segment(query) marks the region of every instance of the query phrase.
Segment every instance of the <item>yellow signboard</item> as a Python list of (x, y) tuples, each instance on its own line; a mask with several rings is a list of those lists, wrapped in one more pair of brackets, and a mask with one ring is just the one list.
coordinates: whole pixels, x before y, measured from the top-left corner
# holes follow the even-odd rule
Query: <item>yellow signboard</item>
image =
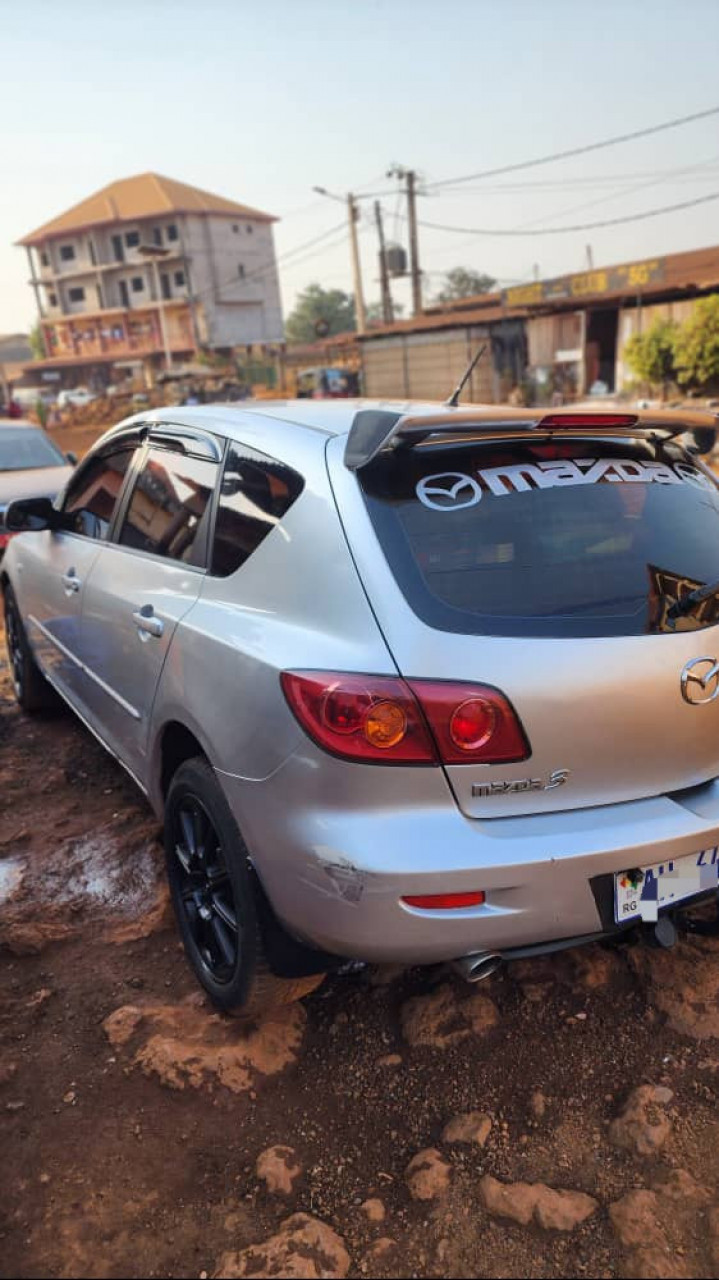
[(665, 274), (665, 259), (654, 259), (605, 269), (596, 269), (585, 272), (514, 287), (505, 290), (502, 295), (503, 305), (510, 307), (528, 307), (545, 304), (554, 300), (581, 299), (619, 292), (635, 293), (649, 286), (661, 283)]

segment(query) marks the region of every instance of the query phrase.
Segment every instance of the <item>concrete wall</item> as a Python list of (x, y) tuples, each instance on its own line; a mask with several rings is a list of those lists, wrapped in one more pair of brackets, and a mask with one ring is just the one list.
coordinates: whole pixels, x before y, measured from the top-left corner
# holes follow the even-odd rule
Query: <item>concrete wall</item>
[(278, 275), (276, 265), (272, 225), (243, 218), (187, 215), (182, 218), (182, 240), (191, 264), (192, 291), (203, 309), (210, 345), (221, 346), (278, 342), (284, 338)]

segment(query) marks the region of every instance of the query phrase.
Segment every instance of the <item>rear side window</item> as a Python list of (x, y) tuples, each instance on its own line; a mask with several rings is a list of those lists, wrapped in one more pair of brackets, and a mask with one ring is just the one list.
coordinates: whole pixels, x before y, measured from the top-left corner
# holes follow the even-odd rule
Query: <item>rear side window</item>
[(719, 621), (719, 603), (713, 599), (677, 621), (667, 617), (672, 603), (691, 589), (719, 579), (719, 488), (676, 444), (656, 449), (650, 442), (585, 440), (547, 443), (468, 444), (446, 449), (428, 447), (381, 456), (360, 476), (366, 504), (388, 561), (411, 607), (427, 624), (444, 631), (494, 635), (548, 637), (637, 635), (707, 627)]
[(133, 491), (119, 540), (122, 545), (198, 567), (205, 566), (209, 523), (211, 518), (212, 498), (217, 476), (218, 466), (215, 462), (152, 446), (147, 451)]
[(298, 473), (276, 461), (241, 445), (231, 444), (228, 450), (223, 475), (217, 516), (211, 573), (224, 577), (238, 570), (284, 516), (303, 488), (303, 479)]
[(101, 540), (106, 540), (122, 487), (134, 453), (133, 447), (129, 446), (122, 450), (89, 459), (74, 475), (68, 488), (63, 505), (63, 512), (66, 518), (66, 528), (81, 535)]

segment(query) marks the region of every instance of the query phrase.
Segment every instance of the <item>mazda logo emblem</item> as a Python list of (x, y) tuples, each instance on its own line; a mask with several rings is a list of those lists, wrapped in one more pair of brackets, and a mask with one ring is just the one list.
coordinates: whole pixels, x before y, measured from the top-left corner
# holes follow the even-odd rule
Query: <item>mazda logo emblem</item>
[(681, 690), (683, 698), (690, 704), (703, 704), (711, 702), (719, 696), (719, 663), (713, 657), (701, 657), (689, 661), (684, 667), (681, 674)]
[(478, 482), (466, 474), (449, 472), (434, 474), (423, 478), (416, 486), (416, 494), (422, 504), (431, 509), (440, 510), (459, 510), (477, 505), (482, 497), (482, 488)]

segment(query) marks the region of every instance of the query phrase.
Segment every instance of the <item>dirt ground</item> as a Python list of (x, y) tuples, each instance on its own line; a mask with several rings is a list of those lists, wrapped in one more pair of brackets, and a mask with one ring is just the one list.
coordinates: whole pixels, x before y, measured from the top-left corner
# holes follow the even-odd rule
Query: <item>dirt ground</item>
[(221, 1018), (197, 995), (168, 915), (156, 822), (130, 780), (68, 712), (28, 720), (15, 708), (0, 633), (0, 1275), (5, 1277), (324, 1276), (432, 1277), (719, 1276), (719, 941), (686, 938), (670, 953), (639, 945), (613, 950), (593, 947), (507, 967), (485, 984), (470, 988), (445, 969), (361, 973), (328, 981), (302, 1004), (249, 1028)]

